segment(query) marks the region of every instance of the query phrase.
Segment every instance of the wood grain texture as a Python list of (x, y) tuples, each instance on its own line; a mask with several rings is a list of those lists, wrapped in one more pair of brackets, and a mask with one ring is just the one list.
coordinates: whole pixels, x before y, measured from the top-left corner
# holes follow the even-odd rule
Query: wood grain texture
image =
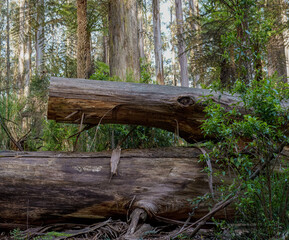
[[(130, 150), (123, 150), (118, 168), (118, 175), (114, 176), (110, 183), (110, 162), (111, 152), (89, 153), (30, 152), (0, 152), (0, 227), (8, 224), (26, 224), (27, 218), (30, 224), (39, 225), (54, 222), (71, 222), (77, 219), (88, 220), (104, 219), (109, 217), (118, 218), (125, 218), (129, 210), (130, 214), (134, 208), (144, 208), (152, 218), (155, 215), (178, 220), (186, 218), (193, 208), (188, 200), (209, 192), (208, 174), (202, 172), (203, 164), (198, 162), (200, 151), (194, 148), (164, 148), (162, 149)], [(196, 213), (195, 218), (202, 216), (209, 210), (203, 206)], [(214, 178), (214, 187), (218, 186), (220, 182)], [(232, 216), (232, 210), (226, 212), (228, 217)], [(223, 211), (216, 217), (224, 217)]]
[[(56, 120), (58, 122), (75, 123), (79, 123), (83, 112), (85, 115), (84, 124), (98, 124), (103, 116), (102, 123), (134, 124), (161, 128), (173, 132), (179, 132), (179, 135), (189, 142), (193, 142), (204, 139), (200, 126), (205, 118), (204, 107), (204, 96), (209, 96), (215, 101), (221, 103), (222, 106), (229, 110), (233, 108), (233, 104), (240, 102), (238, 98), (225, 93), (213, 93), (209, 90), (191, 88), (132, 83), (89, 80), (79, 79), (57, 78), (52, 77), (50, 81), (48, 109), (48, 119)], [(74, 113), (74, 115), (68, 116)]]

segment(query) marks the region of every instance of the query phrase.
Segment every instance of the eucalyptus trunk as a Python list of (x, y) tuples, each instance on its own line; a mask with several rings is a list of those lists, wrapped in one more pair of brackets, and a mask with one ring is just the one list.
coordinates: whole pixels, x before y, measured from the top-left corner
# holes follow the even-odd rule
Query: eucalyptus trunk
[(37, 21), (38, 25), (36, 35), (36, 70), (38, 74), (42, 74), (43, 72), (43, 60), (44, 42), (44, 28), (43, 30), (44, 24), (44, 0), (38, 0), (37, 7)]
[(6, 72), (7, 76), (6, 81), (7, 97), (9, 95), (9, 91), (10, 79), (10, 11), (9, 7), (10, 3), (9, 0), (7, 0), (7, 22), (6, 29), (7, 41), (6, 58)]
[(23, 94), (24, 81), (25, 65), (25, 38), (26, 40), (25, 31), (25, 0), (19, 0), (19, 52), (18, 65), (19, 69), (18, 84), (17, 84), (20, 89), (20, 90)]
[(144, 47), (144, 37), (143, 20), (142, 7), (140, 3), (138, 6), (138, 34), (139, 44), (140, 58), (144, 59), (145, 58)]
[(162, 49), (161, 30), (160, 10), (160, 1), (158, 0), (153, 0), (152, 4), (153, 8), (153, 17), (154, 37), (154, 43), (155, 61), (156, 75), (157, 83), (161, 85), (164, 85), (164, 79), (163, 60)]
[(193, 80), (194, 78), (193, 85), (195, 87), (197, 87), (200, 83), (203, 80), (201, 76), (202, 68), (199, 68), (199, 70), (197, 70), (197, 62), (198, 58), (201, 54), (201, 49), (200, 45), (201, 45), (200, 31), (199, 20), (198, 22), (199, 16), (199, 1), (197, 0), (189, 0), (189, 4), (191, 15), (193, 20), (191, 21), (190, 22), (191, 28), (195, 37), (194, 41), (196, 42), (196, 47), (191, 49), (190, 54), (191, 52), (190, 57), (191, 63), (190, 63), (193, 75)]
[(25, 65), (24, 85), (24, 97), (27, 98), (29, 94), (30, 88), (31, 67), (31, 57), (32, 53), (31, 40), (31, 36), (30, 31), (31, 33), (31, 28), (29, 20), (30, 10), (30, 5), (29, 1), (26, 0), (26, 8), (25, 25), (24, 30), (25, 28), (25, 39), (26, 37), (25, 46), (24, 65)]
[(137, 8), (137, 2), (134, 0), (111, 0), (109, 3), (109, 41), (110, 45), (109, 47), (110, 53), (109, 55), (110, 75), (119, 77), (122, 81), (128, 80), (138, 82), (140, 81), (140, 62), (138, 40)]
[(175, 2), (176, 10), (175, 8), (176, 14), (177, 28), (178, 48), (178, 53), (180, 68), (180, 74), (181, 86), (185, 87), (189, 87), (188, 71), (187, 66), (187, 60), (185, 43), (184, 38), (183, 25), (182, 0), (175, 0)]

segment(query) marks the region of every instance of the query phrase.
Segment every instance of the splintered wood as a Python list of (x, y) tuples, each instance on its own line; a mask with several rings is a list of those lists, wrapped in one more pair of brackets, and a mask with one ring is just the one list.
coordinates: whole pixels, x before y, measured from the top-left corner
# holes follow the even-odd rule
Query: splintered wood
[(118, 146), (117, 148), (112, 151), (112, 153), (110, 161), (111, 170), (111, 174), (110, 181), (114, 175), (117, 175), (117, 170), (120, 159), (121, 152), (121, 148)]

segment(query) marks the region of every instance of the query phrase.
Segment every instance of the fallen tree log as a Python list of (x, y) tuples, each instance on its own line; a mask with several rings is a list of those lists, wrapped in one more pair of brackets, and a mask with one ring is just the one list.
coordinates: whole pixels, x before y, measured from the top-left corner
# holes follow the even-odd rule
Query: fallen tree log
[(50, 81), (48, 109), (48, 119), (55, 120), (58, 122), (73, 123), (79, 124), (83, 118), (83, 124), (88, 124), (97, 125), (100, 121), (103, 123), (134, 124), (161, 128), (178, 134), (187, 141), (192, 143), (204, 139), (200, 126), (205, 118), (204, 107), (204, 96), (210, 96), (210, 98), (219, 103), (228, 110), (232, 109), (234, 104), (240, 101), (238, 98), (225, 93), (212, 93), (211, 90), (191, 88), (130, 83), (124, 82), (113, 82), (79, 79), (57, 78), (52, 77)]
[[(108, 217), (119, 218), (124, 218), (135, 209), (144, 209), (151, 218), (157, 216), (170, 219), (179, 220), (186, 219), (193, 207), (188, 200), (209, 193), (208, 174), (202, 171), (204, 164), (198, 162), (200, 151), (196, 148), (166, 148), (162, 149), (123, 150), (118, 168), (118, 174), (110, 180), (110, 162), (111, 152), (87, 153), (27, 152), (0, 152), (0, 229), (17, 224), (40, 225), (58, 222), (68, 222), (103, 219)], [(208, 212), (208, 206), (200, 206), (192, 218), (199, 218)], [(218, 213), (218, 218), (232, 217), (234, 211), (230, 210)], [(220, 179), (214, 179), (214, 188), (220, 184)], [(213, 164), (214, 172), (217, 166)]]

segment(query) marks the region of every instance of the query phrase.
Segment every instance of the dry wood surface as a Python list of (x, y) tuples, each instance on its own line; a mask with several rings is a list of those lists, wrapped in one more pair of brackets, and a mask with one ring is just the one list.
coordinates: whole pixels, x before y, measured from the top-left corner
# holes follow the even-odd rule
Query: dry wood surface
[[(137, 208), (144, 209), (150, 217), (158, 216), (176, 220), (186, 219), (193, 208), (188, 200), (210, 192), (209, 187), (208, 174), (202, 171), (204, 164), (198, 162), (200, 150), (196, 148), (161, 148), (163, 149), (122, 150), (117, 174), (109, 181), (111, 176), (110, 165), (111, 151), (95, 153), (70, 153), (48, 152), (0, 152), (0, 227), (18, 224), (41, 225), (56, 222), (70, 222), (82, 220), (98, 220), (110, 217), (117, 218), (124, 218)], [(202, 205), (193, 218), (198, 218), (204, 215), (209, 209)], [(228, 210), (225, 214), (223, 210), (217, 217), (231, 216), (232, 212)], [(214, 179), (214, 187), (220, 184), (218, 180)], [(214, 171), (216, 166), (213, 164)]]
[(209, 90), (192, 88), (167, 86), (121, 82), (100, 81), (94, 80), (59, 78), (52, 77), (50, 81), (48, 111), (48, 118), (60, 122), (79, 124), (84, 113), (83, 123), (88, 124), (97, 125), (101, 120), (101, 123), (134, 124), (161, 128), (178, 134), (186, 140), (192, 143), (204, 139), (200, 126), (205, 118), (204, 107), (204, 97), (209, 97), (220, 104), (228, 110), (232, 109), (234, 105), (240, 102), (238, 98), (225, 93), (214, 93)]

